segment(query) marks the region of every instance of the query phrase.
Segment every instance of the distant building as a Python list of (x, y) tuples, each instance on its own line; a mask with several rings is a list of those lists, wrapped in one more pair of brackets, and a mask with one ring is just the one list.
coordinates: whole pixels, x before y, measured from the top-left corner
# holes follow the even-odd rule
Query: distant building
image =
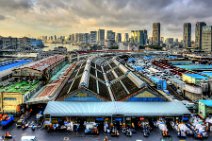
[(172, 47), (174, 44), (174, 39), (172, 38), (167, 38), (165, 41), (166, 46), (168, 47)]
[(197, 49), (200, 50), (202, 49), (202, 30), (203, 26), (206, 26), (206, 23), (204, 22), (198, 22), (196, 23), (195, 32), (195, 44)]
[(191, 47), (191, 23), (184, 23), (183, 34), (184, 47), (187, 47), (185, 48)]
[(122, 37), (121, 33), (117, 33), (116, 36), (116, 43), (118, 43), (122, 42)]
[(110, 47), (114, 45), (115, 43), (115, 32), (114, 32), (111, 30), (107, 30), (106, 38), (105, 45), (106, 47)]
[(125, 43), (129, 42), (129, 34), (128, 33), (124, 33), (124, 42), (127, 42)]
[(18, 47), (18, 38), (8, 37), (0, 37), (0, 49), (17, 49)]
[(79, 41), (79, 33), (75, 33), (74, 36), (74, 43), (78, 43)]
[(83, 33), (82, 36), (82, 43), (84, 44), (88, 44), (89, 43), (89, 39), (90, 37), (89, 33)]
[(42, 41), (43, 40), (37, 39), (31, 39), (31, 46), (34, 47), (44, 47), (44, 45)]
[(164, 37), (160, 37), (160, 44), (163, 44), (165, 42)]
[(202, 29), (202, 45), (201, 50), (208, 52), (212, 52), (212, 26), (204, 26)]
[(104, 45), (105, 37), (105, 30), (103, 29), (99, 29), (98, 32), (97, 39), (98, 45), (104, 46), (102, 45)]
[(147, 32), (147, 30), (132, 30), (131, 33), (131, 43), (139, 46), (143, 46), (147, 44), (148, 37)]
[(97, 44), (97, 31), (90, 31), (90, 44), (93, 45)]
[(83, 33), (79, 33), (78, 36), (78, 42), (79, 44), (83, 43)]
[(160, 43), (160, 23), (153, 23), (153, 30), (152, 34), (153, 40), (153, 45), (158, 45), (159, 47)]

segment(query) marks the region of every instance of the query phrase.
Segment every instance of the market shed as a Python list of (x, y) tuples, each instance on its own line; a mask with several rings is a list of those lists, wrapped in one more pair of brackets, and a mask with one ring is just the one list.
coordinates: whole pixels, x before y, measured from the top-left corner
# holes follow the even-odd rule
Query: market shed
[(198, 111), (198, 115), (199, 113), (200, 117), (205, 118), (210, 115), (212, 115), (212, 100), (199, 100)]
[(51, 101), (50, 103), (49, 101), (44, 112), (45, 115), (49, 115), (53, 117), (102, 117), (109, 117), (117, 115), (126, 116), (136, 116), (134, 117), (145, 116), (149, 117), (156, 116), (182, 116), (185, 114), (190, 114), (190, 113), (186, 107), (180, 102), (67, 102)]

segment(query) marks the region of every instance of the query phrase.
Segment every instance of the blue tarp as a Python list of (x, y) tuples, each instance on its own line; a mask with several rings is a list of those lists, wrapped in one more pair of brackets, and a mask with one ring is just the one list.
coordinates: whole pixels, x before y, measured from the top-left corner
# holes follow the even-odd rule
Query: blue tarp
[(0, 125), (3, 127), (8, 125), (14, 121), (14, 117), (12, 115), (8, 117), (10, 118), (7, 120), (2, 120)]
[(16, 60), (18, 61), (14, 61), (10, 63), (4, 64), (6, 65), (1, 65), (0, 67), (0, 71), (2, 71), (13, 68), (18, 67), (19, 67), (30, 62), (32, 62), (32, 60)]
[(122, 118), (115, 118), (115, 121), (122, 121), (124, 119)]
[(96, 121), (104, 121), (104, 118), (96, 118)]
[(158, 97), (132, 97), (127, 100), (128, 101), (141, 102), (163, 102), (164, 100), (162, 98)]
[(89, 97), (80, 97), (72, 96), (74, 97), (69, 97), (64, 100), (65, 101), (76, 101), (81, 102), (79, 101), (90, 102), (94, 102), (97, 101), (95, 102), (100, 101), (102, 100), (95, 98), (97, 97), (91, 97), (93, 96)]
[(143, 59), (146, 60), (150, 60), (154, 58), (153, 56), (144, 56)]
[(136, 59), (134, 58), (128, 58), (128, 63), (135, 62), (136, 62)]
[(131, 66), (137, 71), (143, 71), (143, 67), (139, 66)]
[(169, 59), (177, 59), (179, 57), (175, 56), (168, 56)]
[(163, 90), (167, 89), (167, 84), (166, 80), (164, 80), (158, 77), (154, 77), (152, 76), (150, 77), (151, 81), (152, 81), (156, 84), (158, 89), (162, 89)]

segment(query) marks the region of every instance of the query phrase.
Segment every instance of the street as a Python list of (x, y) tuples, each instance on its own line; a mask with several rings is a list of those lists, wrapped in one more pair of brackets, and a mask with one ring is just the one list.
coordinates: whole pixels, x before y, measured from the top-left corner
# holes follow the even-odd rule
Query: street
[[(15, 123), (12, 124), (14, 125), (12, 125), (6, 129), (1, 129), (0, 131), (0, 135), (3, 135), (6, 131), (10, 131), (13, 137), (14, 138), (10, 140), (13, 141), (20, 141), (22, 136), (28, 136), (32, 135), (37, 137), (38, 139), (38, 141), (103, 141), (104, 137), (107, 136), (108, 136), (109, 140), (114, 141), (134, 141), (138, 140), (147, 141), (160, 141), (161, 137), (162, 137), (158, 128), (155, 128), (151, 133), (149, 137), (143, 137), (143, 134), (139, 131), (131, 137), (127, 137), (123, 134), (121, 133), (119, 137), (111, 137), (111, 136), (104, 133), (100, 133), (100, 135), (84, 135), (84, 133), (76, 134), (72, 132), (66, 131), (53, 131), (48, 133), (45, 129), (37, 129), (34, 131), (31, 130), (31, 128), (28, 128), (24, 130), (20, 128), (16, 128), (15, 125)], [(171, 141), (177, 141), (181, 140), (177, 137), (177, 133), (175, 131), (171, 130), (168, 130), (171, 132), (169, 132), (173, 140)], [(196, 140), (192, 137), (187, 137), (187, 138), (183, 140), (189, 141), (193, 141)], [(212, 140), (212, 133), (210, 133), (210, 137), (207, 139), (205, 139), (203, 140), (208, 141)]]

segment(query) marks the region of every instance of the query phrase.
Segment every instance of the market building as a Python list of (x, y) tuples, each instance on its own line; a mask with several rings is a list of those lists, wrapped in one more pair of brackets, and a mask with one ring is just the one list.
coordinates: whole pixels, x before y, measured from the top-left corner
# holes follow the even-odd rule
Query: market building
[(198, 111), (199, 116), (203, 118), (210, 117), (212, 114), (212, 100), (199, 100)]
[(166, 101), (166, 99), (157, 93), (152, 91), (146, 87), (146, 84), (132, 72), (117, 60), (119, 58), (115, 58), (109, 57), (91, 57), (86, 61), (79, 61), (74, 70), (66, 84), (62, 90), (57, 100), (62, 101), (81, 101), (79, 102), (86, 101), (84, 102), (93, 101), (150, 101)]
[(156, 119), (161, 116), (166, 117), (172, 118), (177, 117), (182, 117), (190, 114), (187, 108), (180, 102), (116, 102), (118, 101), (112, 102), (77, 102), (57, 101), (53, 101), (48, 103), (44, 112), (45, 118), (45, 123), (51, 123), (55, 124), (62, 120), (67, 120), (67, 122), (75, 121), (86, 122), (84, 121), (91, 122), (89, 121), (100, 123), (109, 122), (107, 123), (116, 122), (123, 122), (127, 124), (133, 123), (136, 125), (141, 120), (145, 118), (154, 118)]
[(1, 110), (0, 112), (7, 113), (15, 113), (20, 112), (20, 105), (24, 104), (26, 102), (48, 82), (53, 75), (67, 63), (66, 60), (65, 56), (61, 55), (54, 55), (56, 56), (51, 56), (41, 60), (29, 63), (18, 68), (13, 69), (12, 71), (12, 75), (13, 81), (9, 82), (0, 89), (1, 104), (0, 108)]

